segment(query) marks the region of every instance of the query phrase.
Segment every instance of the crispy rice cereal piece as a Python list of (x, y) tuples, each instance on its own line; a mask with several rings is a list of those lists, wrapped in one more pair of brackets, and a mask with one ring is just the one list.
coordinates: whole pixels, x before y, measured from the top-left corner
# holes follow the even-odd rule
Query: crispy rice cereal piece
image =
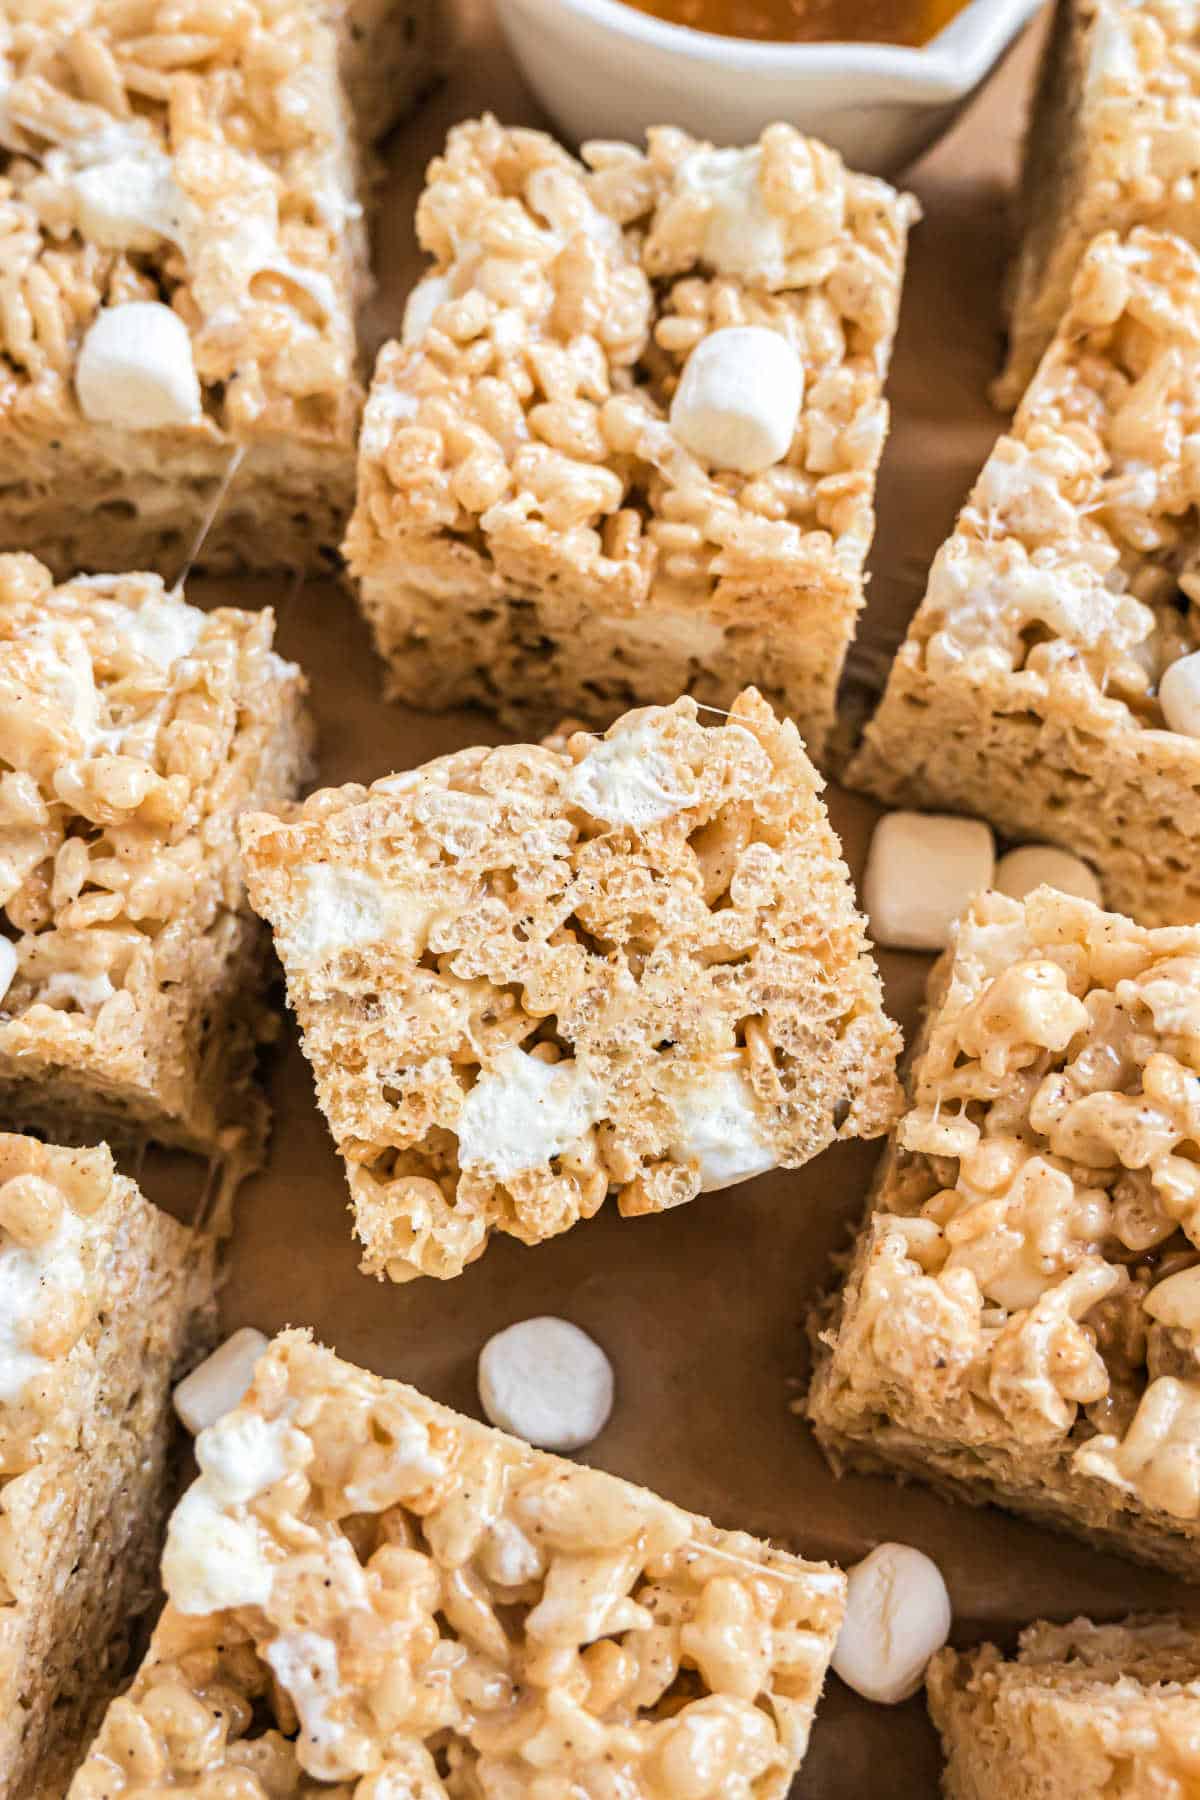
[(1039, 79), (1021, 183), (1022, 241), (1014, 272), (1009, 356), (995, 398), (1008, 409), (1018, 403), (1069, 304), (1074, 278), (1087, 247), (1098, 232), (1148, 226), (1200, 243), (1197, 181), (1200, 176), (1200, 7), (1195, 0), (1060, 0)]
[(272, 652), (273, 614), (223, 609), (206, 614), (166, 591), (157, 575), (81, 578), (59, 587), (32, 557), (0, 556), (0, 946), (16, 964), (0, 1000), (0, 1116), (73, 1140), (147, 1136), (224, 1159), (232, 1169), (254, 1163), (262, 1145), (267, 1111), (252, 1079), (255, 1046), (267, 1019), (259, 997), (268, 945), (245, 900), (234, 827), (240, 809), (278, 803), (295, 794), (309, 754), (303, 677)]
[[(367, 241), (358, 197), (353, 120), (337, 69), (341, 40), (351, 83), (368, 82), (363, 101), (368, 127), (380, 123), (376, 77), (407, 93), (398, 57), (420, 78), (421, 43), (405, 44), (401, 22), (415, 21), (418, 41), (441, 7), (411, 0), (227, 0), (15, 0), (0, 17), (0, 549), (35, 549), (63, 578), (80, 569), (153, 568), (172, 573), (181, 566), (237, 448), (246, 452), (234, 488), (206, 543), (207, 567), (328, 568), (353, 501), (355, 435), (362, 397), (356, 376), (354, 310), (367, 282)], [(129, 391), (111, 413), (76, 386), (81, 348), (95, 322), (126, 303), (150, 301), (170, 308), (181, 325), (172, 421), (151, 425), (141, 394)]]
[(203, 1352), (213, 1325), (213, 1246), (144, 1201), (133, 1182), (116, 1173), (108, 1148), (66, 1151), (20, 1136), (0, 1135), (0, 1680), (0, 1793), (8, 1800), (59, 1800), (123, 1674), (140, 1625), (156, 1595), (156, 1566), (170, 1493), (171, 1383), (176, 1373)]
[(335, 1792), (346, 1800), (558, 1800), (781, 1800), (802, 1757), (844, 1605), (845, 1577), (684, 1512), (631, 1483), (548, 1455), (344, 1362), (297, 1332), (284, 1332), (259, 1364), (247, 1401), (196, 1440), (202, 1474), (175, 1511), (162, 1566), (169, 1601), (132, 1690), (112, 1706), (70, 1800), (133, 1800), (183, 1788), (205, 1800)]
[(1038, 1622), (1022, 1633), (1017, 1656), (1008, 1659), (992, 1644), (964, 1654), (947, 1649), (934, 1659), (928, 1677), (929, 1706), (948, 1756), (943, 1788), (948, 1800), (1092, 1800), (1102, 1795), (1188, 1800), (1200, 1784), (1200, 1633), (1195, 1622), (1163, 1615), (1098, 1626), (1083, 1618), (1063, 1626)]
[(890, 1143), (846, 1286), (814, 1320), (817, 1360), (808, 1411), (834, 1466), (909, 1470), (976, 1503), (991, 1499), (1121, 1552), (1196, 1577), (1200, 1559), (1200, 928), (1147, 929), (1043, 886), (1023, 903), (990, 893), (972, 903), (931, 980), (928, 1018), (911, 1077), (912, 1104)]
[(244, 817), (241, 830), (251, 904), (271, 923), (325, 1114), (346, 1164), (367, 1270), (402, 1282), (420, 1273), (451, 1277), (482, 1253), (493, 1229), (534, 1244), (594, 1214), (611, 1192), (625, 1216), (659, 1211), (779, 1165), (797, 1167), (837, 1138), (880, 1135), (896, 1114), (898, 1032), (882, 1012), (881, 990), (846, 870), (795, 728), (749, 690), (726, 723), (701, 724), (694, 700), (628, 714), (602, 740), (580, 732), (542, 745), (465, 750), (373, 784), (320, 792), (282, 817)]
[[(750, 681), (793, 718), (819, 762), (832, 724), (836, 685), (863, 601), (863, 562), (874, 530), (873, 487), (888, 420), (882, 389), (895, 329), (912, 201), (876, 180), (848, 173), (835, 153), (776, 124), (749, 150), (715, 152), (671, 128), (651, 130), (647, 153), (621, 144), (590, 144), (579, 163), (543, 134), (484, 120), (457, 126), (430, 172), (417, 216), (419, 238), (436, 263), (405, 318), (407, 339), (380, 352), (360, 443), (357, 504), (345, 549), (395, 695), (424, 708), (478, 701), (520, 731), (548, 728), (565, 713), (604, 726), (631, 701), (669, 702), (684, 690), (723, 707)], [(688, 354), (718, 328), (749, 325), (780, 332), (795, 347), (806, 373), (806, 393), (786, 460), (753, 476), (706, 468), (677, 441), (666, 416)]]
[(1139, 230), (1124, 242), (1109, 234), (1093, 244), (1078, 273), (1072, 307), (1008, 434), (999, 440), (931, 573), (928, 590), (893, 666), (881, 705), (846, 776), (888, 803), (980, 814), (1013, 838), (1051, 842), (1084, 856), (1099, 871), (1108, 903), (1151, 925), (1185, 923), (1200, 917), (1200, 740), (1166, 728), (1158, 691), (1165, 670), (1200, 645), (1200, 578), (1196, 508), (1200, 495), (1200, 257), (1180, 240)]

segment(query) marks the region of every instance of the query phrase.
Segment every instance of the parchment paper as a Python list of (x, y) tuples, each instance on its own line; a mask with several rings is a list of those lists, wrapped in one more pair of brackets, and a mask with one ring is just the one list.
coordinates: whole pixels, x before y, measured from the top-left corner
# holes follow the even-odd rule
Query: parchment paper
[[(550, 1311), (577, 1321), (603, 1344), (617, 1368), (618, 1394), (612, 1421), (586, 1458), (715, 1518), (816, 1555), (852, 1562), (883, 1537), (916, 1543), (941, 1562), (955, 1603), (955, 1639), (1008, 1638), (1029, 1618), (1200, 1604), (1200, 1594), (989, 1510), (954, 1508), (922, 1490), (875, 1478), (834, 1481), (788, 1402), (804, 1362), (802, 1318), (861, 1207), (877, 1146), (839, 1146), (802, 1173), (769, 1176), (663, 1216), (622, 1222), (612, 1210), (533, 1251), (501, 1237), (459, 1280), (394, 1287), (359, 1275), (343, 1180), (289, 1022), (269, 1072), (275, 1122), (269, 1169), (242, 1189), (223, 1304), (225, 1327), (307, 1325), (342, 1354), (475, 1414), (474, 1358), (489, 1333), (523, 1316)], [(894, 423), (881, 480), (871, 596), (857, 667), (896, 642), (921, 592), (928, 563), (1001, 423), (984, 396), (999, 350), (1001, 277), (1007, 251), (1007, 197), (1035, 45), (1028, 37), (948, 139), (908, 177), (926, 212), (916, 234), (890, 393)], [(322, 784), (369, 780), (471, 742), (498, 741), (495, 725), (480, 715), (422, 716), (384, 705), (366, 631), (345, 592), (313, 585), (299, 591), (242, 589), (236, 597), (278, 606), (282, 650), (309, 670), (320, 733)], [(453, 77), (389, 148), (390, 173), (378, 233), (379, 289), (366, 315), (371, 347), (398, 326), (403, 298), (420, 265), (410, 225), (423, 168), (450, 123), (488, 106), (503, 119), (539, 122), (482, 4), (473, 4)], [(940, 1759), (920, 1698), (898, 1709), (872, 1708), (831, 1679), (796, 1793), (822, 1800), (932, 1796)], [(928, 960), (896, 955), (882, 957), (892, 1010), (910, 1036)], [(860, 797), (830, 790), (830, 811), (857, 874), (876, 809)]]

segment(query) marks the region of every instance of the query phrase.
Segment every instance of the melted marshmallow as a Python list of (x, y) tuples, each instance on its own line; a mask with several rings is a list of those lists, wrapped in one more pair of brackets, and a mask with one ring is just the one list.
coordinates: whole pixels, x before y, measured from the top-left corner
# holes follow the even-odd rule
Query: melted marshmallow
[(30, 1249), (9, 1241), (0, 1246), (0, 1404), (18, 1401), (28, 1385), (49, 1366), (48, 1359), (36, 1353), (29, 1345), (30, 1318), (44, 1307), (49, 1290), (79, 1288), (85, 1277), (79, 1253), (85, 1234), (84, 1224), (71, 1209), (65, 1207), (57, 1230), (45, 1244)]
[(294, 882), (301, 913), (286, 935), (287, 959), (298, 967), (315, 966), (340, 950), (353, 949), (386, 940), (418, 955), (424, 950), (430, 924), (441, 909), (438, 902), (423, 898), (409, 889), (390, 884), (361, 870), (309, 863), (296, 869)]
[(498, 1057), (491, 1068), (482, 1070), (473, 1088), (465, 1095), (457, 1124), (460, 1167), (489, 1173), (500, 1181), (528, 1169), (540, 1168), (576, 1144), (595, 1121), (601, 1104), (598, 1083), (570, 1059), (552, 1065), (511, 1046)]
[(702, 1193), (741, 1183), (776, 1166), (777, 1156), (763, 1133), (760, 1111), (746, 1077), (737, 1070), (712, 1070), (670, 1096), (678, 1121), (678, 1136), (668, 1151), (677, 1162), (698, 1161)]
[(692, 804), (694, 798), (680, 788), (678, 770), (663, 749), (653, 715), (614, 731), (610, 736), (600, 741), (563, 779), (563, 792), (568, 802), (610, 825), (629, 825), (639, 830), (660, 822)]
[(701, 196), (710, 201), (700, 258), (719, 273), (745, 279), (757, 286), (774, 286), (783, 279), (788, 255), (782, 221), (768, 210), (760, 184), (762, 150), (756, 146), (744, 149), (699, 150), (684, 159), (676, 174), (676, 190)]
[(296, 1749), (300, 1765), (310, 1774), (324, 1781), (337, 1781), (362, 1771), (356, 1762), (348, 1761), (338, 1752), (346, 1734), (344, 1726), (329, 1717), (329, 1709), (343, 1693), (336, 1645), (329, 1639), (311, 1630), (282, 1633), (263, 1652), (279, 1683), (293, 1701), (301, 1733)]
[(234, 1514), (228, 1509), (251, 1501), (285, 1475), (289, 1466), (285, 1449), (289, 1428), (284, 1420), (267, 1421), (253, 1414), (240, 1415), (234, 1412), (199, 1434), (194, 1447), (201, 1474), (181, 1500), (170, 1522), (162, 1566), (164, 1589), (177, 1610), (188, 1615), (206, 1614), (234, 1606), (264, 1604), (271, 1590), (273, 1569), (265, 1554), (264, 1534), (254, 1518)]

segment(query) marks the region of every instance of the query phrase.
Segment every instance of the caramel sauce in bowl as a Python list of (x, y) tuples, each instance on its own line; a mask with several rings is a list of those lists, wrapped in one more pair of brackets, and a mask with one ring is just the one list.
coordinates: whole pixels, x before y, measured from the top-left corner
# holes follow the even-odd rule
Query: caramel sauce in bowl
[(662, 21), (715, 35), (779, 43), (860, 42), (920, 47), (934, 38), (964, 7), (967, 0), (624, 0), (625, 3)]
[[(675, 124), (701, 140), (725, 145), (753, 143), (767, 124), (780, 119), (831, 145), (857, 170), (893, 176), (945, 130), (1040, 6), (1041, 0), (622, 0), (494, 0), (499, 18), (528, 83), (568, 143), (600, 138), (639, 142), (650, 125)], [(839, 31), (886, 15), (936, 31), (925, 43), (765, 38), (754, 34), (756, 18), (770, 29), (785, 6), (795, 23), (837, 19)], [(728, 35), (701, 28), (705, 19), (751, 26), (751, 35)], [(692, 6), (699, 6), (694, 25), (679, 21)]]

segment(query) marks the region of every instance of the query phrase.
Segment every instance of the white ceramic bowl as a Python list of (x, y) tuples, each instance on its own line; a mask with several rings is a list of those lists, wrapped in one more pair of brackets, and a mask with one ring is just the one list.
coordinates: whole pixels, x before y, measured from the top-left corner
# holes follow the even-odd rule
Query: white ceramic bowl
[(594, 137), (639, 141), (650, 124), (672, 123), (717, 144), (745, 144), (775, 119), (787, 121), (835, 146), (855, 169), (886, 174), (897, 172), (945, 130), (1040, 4), (1042, 0), (974, 0), (923, 49), (866, 44), (775, 44), (720, 37), (663, 22), (616, 0), (496, 0), (509, 43), (536, 95), (568, 141), (578, 143)]

